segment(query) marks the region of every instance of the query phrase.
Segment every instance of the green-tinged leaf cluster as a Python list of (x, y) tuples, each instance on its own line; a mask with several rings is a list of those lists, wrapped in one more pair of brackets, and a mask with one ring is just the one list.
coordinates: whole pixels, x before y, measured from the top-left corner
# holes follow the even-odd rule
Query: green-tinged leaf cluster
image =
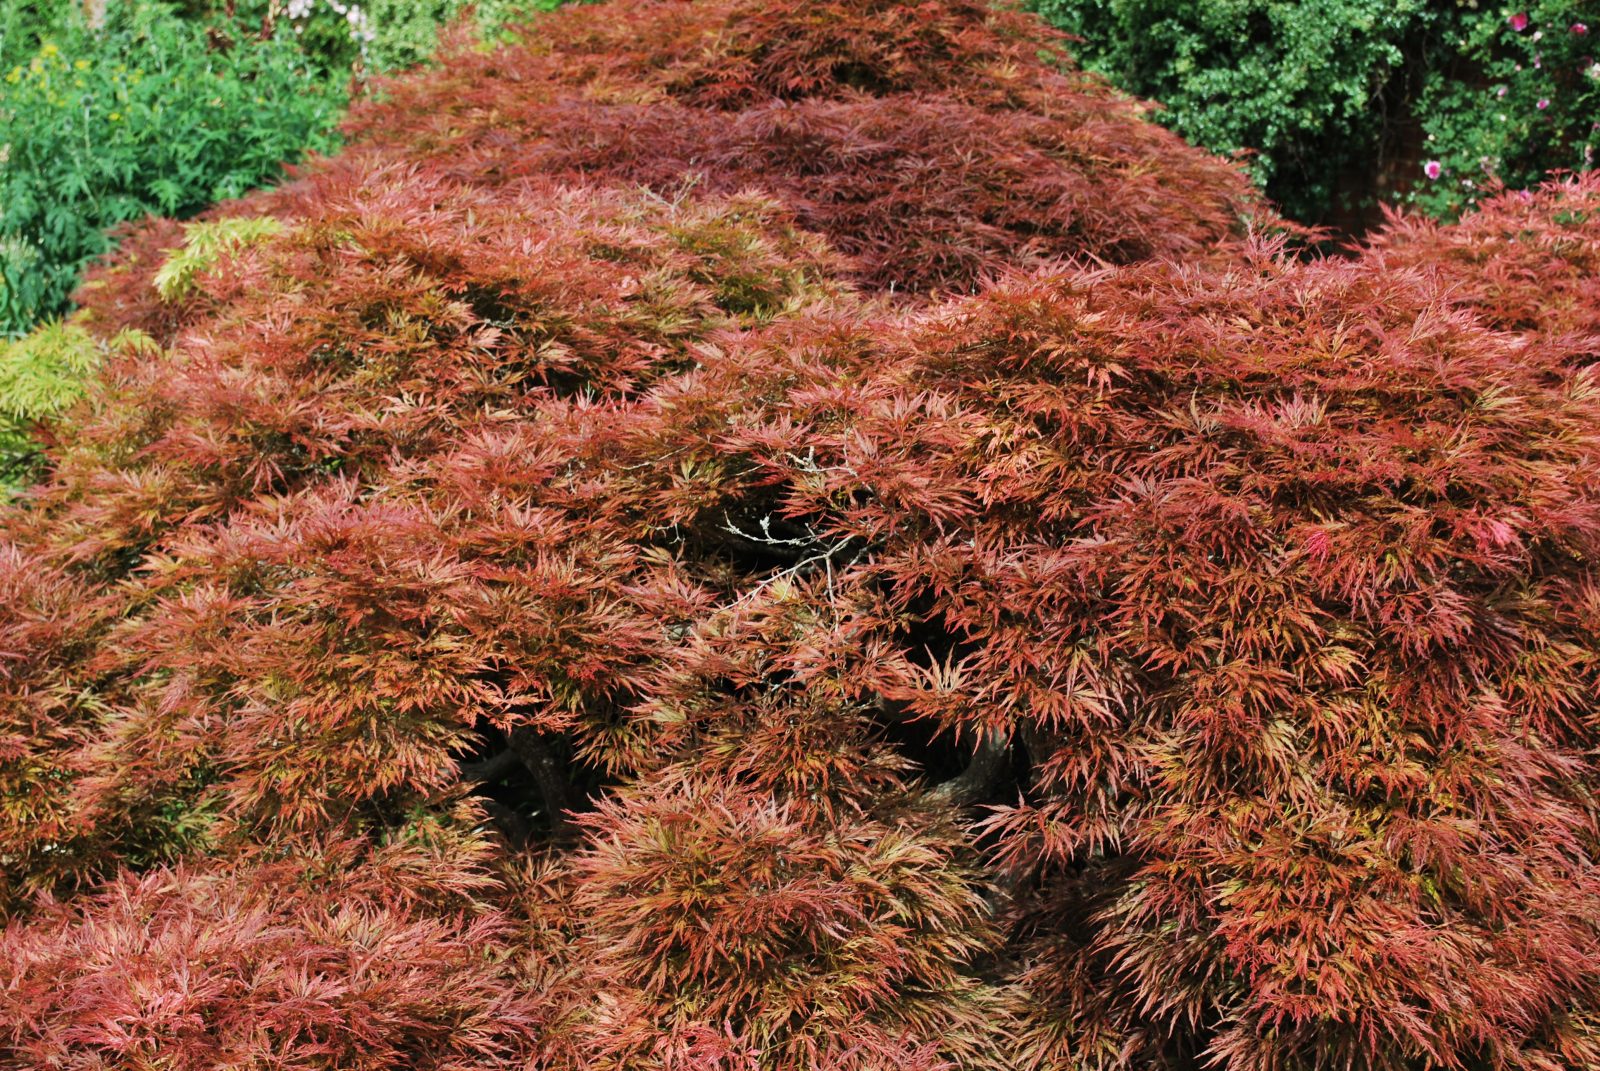
[(46, 324), (20, 340), (0, 345), (0, 480), (12, 485), (26, 477), (39, 450), (31, 432), (35, 425), (55, 415), (82, 396), (86, 377), (100, 364), (100, 345), (84, 328), (68, 322), (57, 321)]
[(170, 251), (168, 258), (154, 276), (153, 284), (163, 301), (177, 301), (190, 292), (198, 275), (213, 268), (224, 257), (280, 233), (283, 229), (282, 222), (271, 217), (232, 217), (213, 221), (184, 224), (184, 244)]

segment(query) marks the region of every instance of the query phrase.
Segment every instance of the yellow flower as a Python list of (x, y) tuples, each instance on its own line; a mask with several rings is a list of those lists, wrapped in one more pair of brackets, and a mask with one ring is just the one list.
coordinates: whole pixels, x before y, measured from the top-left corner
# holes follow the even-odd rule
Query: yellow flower
[(120, 112), (114, 111), (109, 114), (109, 120), (115, 122), (120, 121), (122, 117)]
[(57, 55), (59, 51), (58, 47), (53, 42), (46, 42), (41, 49), (41, 55), (49, 57)]
[(91, 65), (89, 61), (84, 59), (79, 59), (74, 62), (74, 67), (76, 70), (83, 71), (88, 69)]

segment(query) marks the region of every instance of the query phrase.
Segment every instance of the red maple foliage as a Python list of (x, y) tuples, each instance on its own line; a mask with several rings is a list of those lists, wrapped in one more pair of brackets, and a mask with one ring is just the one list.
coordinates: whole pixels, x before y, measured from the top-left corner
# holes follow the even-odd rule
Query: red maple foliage
[(1231, 269), (1138, 268), (1021, 280), (935, 315), (866, 359), (874, 373), (854, 388), (795, 392), (780, 418), (730, 438), (782, 492), (777, 511), (825, 544), (870, 548), (838, 583), (861, 592), (859, 687), (979, 740), (1011, 741), (1028, 760), (1022, 802), (999, 808), (985, 824), (998, 866), (1019, 884), (1015, 938), (1029, 1007), (1020, 1012), (1021, 1066), (1180, 1066), (1205, 1058), (1231, 1068), (1452, 1066), (1581, 1067), (1600, 1058), (1594, 1011), (1600, 990), (1600, 893), (1593, 786), (1596, 579), (1598, 396), (1589, 372), (1568, 373), (1560, 346), (1486, 330), (1429, 280), (1340, 261), (1299, 266), (1260, 252)]
[(997, 1065), (993, 1022), (1001, 1011), (996, 991), (961, 971), (989, 942), (982, 901), (950, 856), (954, 832), (911, 810), (892, 820), (851, 812), (831, 821), (806, 807), (804, 797), (780, 797), (684, 771), (670, 771), (665, 784), (620, 791), (585, 820), (591, 844), (576, 860), (577, 890), (573, 905), (583, 920), (582, 960), (606, 980), (606, 997), (593, 1022), (594, 1059), (603, 1066), (702, 1066), (721, 1058), (735, 1066), (852, 1069)]
[(537, 984), (498, 951), (516, 933), (512, 921), (482, 898), (494, 881), (481, 866), (482, 844), (430, 844), (420, 829), (410, 839), (372, 850), (348, 841), (281, 861), (157, 869), (141, 875), (127, 874), (73, 903), (43, 903), (30, 927), (8, 929), (0, 939), (0, 1044), (11, 1066), (81, 1068), (161, 1066), (187, 1071), (239, 1065), (365, 1069), (524, 1065), (538, 1055), (553, 1005), (540, 999)]
[(393, 83), (377, 102), (357, 109), (349, 129), (470, 182), (513, 182), (532, 176), (646, 185), (669, 196), (686, 185), (720, 194), (759, 189), (854, 259), (853, 277), (871, 288), (907, 293), (969, 288), (1007, 268), (1066, 256), (1123, 262), (1154, 256), (1200, 256), (1241, 233), (1246, 215), (1269, 216), (1254, 203), (1236, 167), (1196, 150), (1140, 116), (1144, 107), (1070, 67), (1055, 36), (1038, 20), (969, 0), (842, 0), (808, 4), (762, 0), (651, 0), (604, 17), (578, 7), (531, 25), (518, 46), (489, 53), (459, 47), (436, 74)]
[(1507, 191), (1487, 200), (1457, 223), (1445, 226), (1417, 216), (1396, 217), (1369, 238), (1366, 254), (1389, 268), (1405, 268), (1436, 275), (1462, 306), (1470, 308), (1490, 324), (1506, 330), (1537, 333), (1566, 347), (1573, 364), (1590, 364), (1600, 359), (1600, 175), (1591, 172), (1553, 180), (1535, 190)]
[[(1475, 234), (1402, 223), (1357, 258), (1302, 263), (1262, 240), (1184, 253), (1225, 235), (1167, 196), (1227, 167), (1186, 150), (1167, 164), (1052, 172), (1028, 165), (1016, 140), (1104, 123), (1117, 144), (1169, 145), (1100, 91), (1040, 63), (1034, 24), (954, 0), (902, 8), (870, 0), (742, 5), (644, 4), (630, 21), (564, 14), (516, 47), (397, 83), (366, 118), (416, 109), (420, 133), (369, 138), (284, 187), (216, 211), (274, 215), (278, 234), (229, 251), (175, 298), (152, 285), (178, 230), (151, 223), (84, 287), (80, 322), (109, 348), (101, 380), (51, 431), (49, 478), (2, 517), (0, 632), (0, 1066), (784, 1071), (1468, 1069), (1551, 1071), (1600, 1065), (1600, 720), (1600, 390), (1574, 346), (1592, 315), (1571, 230), (1585, 186), (1546, 190), (1522, 222), (1541, 271), (1568, 279), (1560, 304), (1497, 318), (1505, 258), (1445, 257)], [(883, 182), (856, 147), (814, 163), (802, 147), (737, 155), (752, 177), (682, 187), (690, 131), (737, 130), (775, 146), (794, 129), (855, 131), (934, 152), (981, 128), (954, 179), (998, 191), (982, 226), (938, 184), (798, 193), (801, 173)], [(1111, 239), (1028, 221), (1038, 182), (1083, 183)], [(1005, 277), (946, 303), (889, 302), (851, 281), (961, 286), (1007, 267)], [(619, 145), (653, 190), (581, 164), (584, 132)], [(944, 225), (990, 242), (973, 260), (934, 256)], [(1041, 259), (1111, 251), (1139, 263), (1040, 265)]]

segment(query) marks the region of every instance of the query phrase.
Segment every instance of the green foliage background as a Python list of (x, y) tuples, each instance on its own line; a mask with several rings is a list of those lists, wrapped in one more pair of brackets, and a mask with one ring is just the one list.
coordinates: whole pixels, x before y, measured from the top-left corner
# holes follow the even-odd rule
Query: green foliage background
[(1, 116), (5, 157), (0, 184), (0, 335), (18, 336), (41, 319), (62, 313), (83, 263), (108, 248), (107, 228), (152, 212), (182, 217), (276, 179), (284, 164), (308, 151), (332, 149), (345, 94), (318, 73), (288, 38), (257, 39), (240, 23), (191, 21), (164, 4), (116, 4), (104, 29), (92, 32), (75, 15), (29, 57), (6, 70)]
[[(1253, 174), (1290, 217), (1313, 223), (1349, 217), (1378, 199), (1411, 204), (1438, 216), (1456, 216), (1496, 180), (1515, 187), (1534, 183), (1550, 168), (1592, 168), (1593, 123), (1600, 118), (1600, 75), (1591, 74), (1600, 33), (1600, 8), (1571, 0), (1505, 5), (1453, 0), (1032, 0), (1035, 11), (1081, 40), (1075, 49), (1082, 63), (1127, 90), (1166, 105), (1156, 118), (1197, 144), (1226, 153), (1250, 149)], [(1441, 163), (1437, 179), (1423, 169), (1431, 159)], [(1520, 30), (1511, 21), (1519, 14), (1528, 21)], [(1585, 13), (1597, 25), (1583, 33)]]
[(163, 2), (112, 0), (105, 27), (91, 31), (76, 0), (36, 3), (0, 0), (0, 278), (0, 338), (19, 336), (46, 317), (61, 315), (83, 264), (109, 247), (107, 229), (152, 212), (179, 218), (277, 179), (285, 163), (336, 147), (338, 118), (366, 74), (421, 63), (433, 52), (441, 25), (470, 14), (483, 32), (492, 32), (518, 9), (552, 5), (554, 1), (371, 0), (357, 7), (316, 0), (300, 18), (289, 18), (281, 3), (271, 19), (268, 0)]
[[(429, 60), (436, 48), (440, 29), (459, 19), (470, 19), (479, 34), (491, 36), (519, 14), (556, 8), (563, 0), (338, 0), (337, 7), (327, 0), (314, 0), (307, 15), (293, 19), (281, 14), (276, 29), (281, 36), (291, 38), (310, 63), (339, 80), (353, 72), (381, 72), (409, 67)], [(236, 0), (231, 6), (223, 0), (186, 0), (182, 10), (192, 19), (213, 23), (226, 18), (230, 6), (239, 21), (258, 28), (268, 18), (270, 0)], [(359, 15), (354, 22), (338, 8), (355, 8)]]
[[(1439, 177), (1418, 183), (1410, 192), (1407, 201), (1431, 215), (1452, 217), (1477, 201), (1488, 183), (1496, 180), (1513, 189), (1533, 186), (1552, 169), (1582, 171), (1593, 169), (1600, 116), (1600, 4), (1549, 0), (1515, 7), (1462, 11), (1451, 27), (1453, 50), (1449, 64), (1435, 64), (1428, 73), (1415, 111), (1425, 135), (1426, 156), (1440, 164)], [(1513, 15), (1525, 16), (1527, 24), (1518, 30), (1510, 20)]]
[(1374, 155), (1384, 118), (1385, 89), (1404, 61), (1407, 42), (1429, 21), (1427, 0), (1037, 0), (1036, 9), (1047, 19), (1082, 40), (1076, 48), (1081, 64), (1104, 74), (1121, 87), (1164, 104), (1157, 118), (1192, 142), (1222, 153), (1255, 150), (1250, 164), (1255, 178), (1292, 218), (1315, 219), (1326, 214), (1343, 171)]

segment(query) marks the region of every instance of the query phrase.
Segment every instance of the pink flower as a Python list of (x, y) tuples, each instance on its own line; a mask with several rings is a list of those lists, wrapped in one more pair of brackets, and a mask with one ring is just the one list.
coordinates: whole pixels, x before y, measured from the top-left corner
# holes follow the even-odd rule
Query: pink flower
[(1502, 86), (1497, 89), (1496, 94), (1497, 98), (1504, 98), (1506, 95), (1508, 90), (1506, 86)]
[(1541, 98), (1537, 103), (1536, 107), (1540, 110), (1543, 110), (1547, 108), (1550, 102), (1548, 98)]
[(1442, 163), (1437, 160), (1430, 160), (1425, 163), (1424, 168), (1425, 175), (1431, 180), (1436, 180), (1442, 175)]
[(1582, 22), (1574, 22), (1570, 28), (1571, 32), (1576, 35), (1586, 35), (1588, 32), (1588, 26)]
[(1529, 16), (1524, 12), (1519, 12), (1509, 17), (1508, 22), (1512, 29), (1516, 32), (1522, 32), (1529, 24)]

